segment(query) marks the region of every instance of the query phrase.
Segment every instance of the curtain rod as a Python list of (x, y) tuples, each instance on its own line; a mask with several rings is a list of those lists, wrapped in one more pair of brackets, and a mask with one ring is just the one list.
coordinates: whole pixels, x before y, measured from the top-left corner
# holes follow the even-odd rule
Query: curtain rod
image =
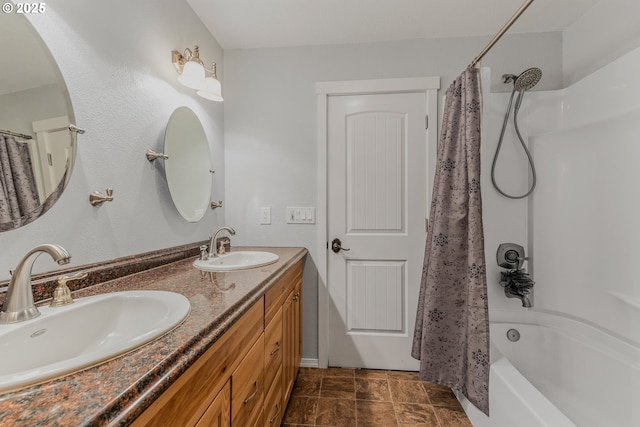
[(12, 132), (13, 131), (4, 130), (0, 129), (0, 134), (3, 134), (29, 140), (32, 139), (32, 136), (20, 133)]
[(496, 43), (507, 31), (524, 12), (531, 4), (535, 0), (526, 0), (524, 4), (522, 5), (499, 31), (488, 44), (472, 62), (471, 61), (470, 67), (475, 67), (481, 60), (491, 49)]

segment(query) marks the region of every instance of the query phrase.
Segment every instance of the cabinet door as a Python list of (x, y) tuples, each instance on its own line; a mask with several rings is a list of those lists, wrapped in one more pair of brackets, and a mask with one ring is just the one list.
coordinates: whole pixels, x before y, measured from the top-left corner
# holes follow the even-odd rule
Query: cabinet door
[(283, 311), (283, 389), (285, 402), (288, 400), (294, 383), (295, 359), (295, 321), (296, 323), (295, 315), (294, 298), (295, 290), (290, 292), (282, 307)]
[(298, 282), (294, 291), (293, 300), (293, 309), (294, 313), (293, 316), (294, 320), (293, 339), (294, 339), (293, 374), (294, 380), (297, 375), (301, 360), (302, 352), (302, 295), (301, 282)]
[(229, 380), (208, 408), (205, 413), (195, 426), (197, 427), (230, 427), (231, 423), (231, 381)]

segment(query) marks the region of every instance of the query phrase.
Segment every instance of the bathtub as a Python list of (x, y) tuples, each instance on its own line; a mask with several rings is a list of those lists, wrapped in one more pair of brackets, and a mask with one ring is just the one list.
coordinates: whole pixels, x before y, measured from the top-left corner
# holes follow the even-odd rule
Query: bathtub
[[(457, 396), (474, 427), (627, 427), (640, 426), (640, 347), (617, 338), (593, 326), (562, 316), (530, 310), (517, 312), (498, 312), (491, 315), (490, 417), (486, 417), (461, 395)], [(507, 339), (507, 332), (510, 328), (519, 331), (520, 339), (514, 343)], [(519, 319), (515, 323), (507, 319)]]

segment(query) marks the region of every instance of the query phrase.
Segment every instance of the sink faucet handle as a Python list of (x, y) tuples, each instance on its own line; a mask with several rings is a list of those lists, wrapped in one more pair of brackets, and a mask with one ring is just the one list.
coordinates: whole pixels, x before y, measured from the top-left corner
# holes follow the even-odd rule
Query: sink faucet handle
[(200, 260), (206, 261), (209, 258), (208, 247), (207, 245), (201, 245), (200, 248)]
[(67, 284), (68, 281), (77, 280), (87, 277), (88, 274), (85, 272), (78, 272), (73, 274), (59, 276), (57, 279), (58, 285), (54, 292), (53, 299), (49, 306), (54, 307), (59, 307), (68, 305), (74, 302)]
[(58, 284), (67, 285), (65, 284), (69, 281), (75, 280), (79, 280), (88, 276), (88, 272), (81, 271), (79, 272), (73, 273), (68, 275), (64, 275), (60, 276), (57, 278)]
[(219, 243), (218, 248), (218, 255), (223, 255), (226, 253), (225, 242), (224, 240), (221, 240), (217, 243)]

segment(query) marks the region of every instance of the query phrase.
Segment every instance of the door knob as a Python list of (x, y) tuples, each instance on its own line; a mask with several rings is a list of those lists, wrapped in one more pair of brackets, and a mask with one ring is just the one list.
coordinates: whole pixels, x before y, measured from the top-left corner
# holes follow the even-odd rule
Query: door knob
[(343, 248), (341, 245), (341, 243), (340, 239), (336, 238), (332, 241), (331, 246), (331, 248), (334, 253), (338, 253), (341, 250), (345, 251), (349, 251), (351, 249), (347, 248)]

